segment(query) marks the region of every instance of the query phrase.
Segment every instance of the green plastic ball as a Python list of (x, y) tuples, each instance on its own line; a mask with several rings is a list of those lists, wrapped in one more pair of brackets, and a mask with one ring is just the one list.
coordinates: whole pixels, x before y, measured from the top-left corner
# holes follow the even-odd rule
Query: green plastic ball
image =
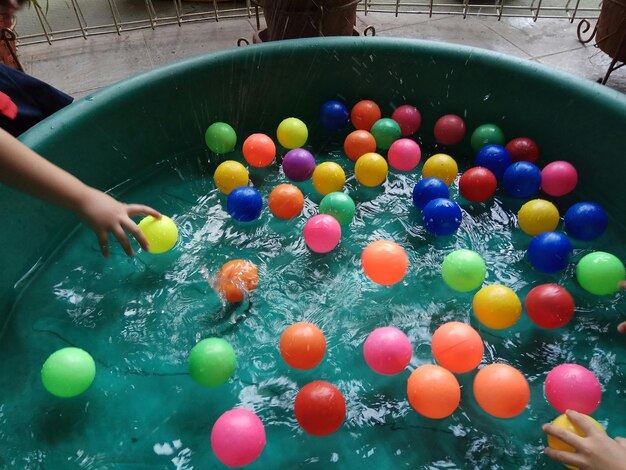
[(377, 148), (385, 150), (389, 149), (392, 144), (401, 137), (401, 129), (398, 123), (392, 119), (388, 118), (382, 118), (375, 122), (370, 131), (370, 132), (374, 137), (376, 142)]
[(461, 249), (450, 253), (446, 256), (442, 265), (442, 276), (446, 284), (453, 289), (460, 292), (467, 292), (479, 288), (483, 283), (486, 273), (486, 266), (484, 261), (480, 255), (473, 251), (465, 249)]
[(598, 295), (607, 295), (617, 292), (619, 283), (626, 278), (626, 271), (623, 263), (615, 256), (609, 253), (598, 251), (585, 255), (578, 263), (576, 269), (576, 276), (579, 283), (584, 289), (593, 294)]
[(58, 397), (67, 398), (76, 396), (82, 393), (89, 388), (95, 378), (96, 368), (95, 363), (90, 354), (80, 348), (68, 347), (59, 350), (50, 355), (43, 365), (41, 372), (42, 383), (48, 392)]
[(220, 338), (209, 338), (201, 340), (192, 349), (189, 356), (189, 369), (192, 377), (195, 381), (204, 386), (211, 387), (219, 386), (224, 383), (230, 378), (234, 371), (236, 366), (236, 359), (234, 350), (229, 342)]
[(355, 204), (350, 196), (342, 192), (332, 192), (325, 196), (320, 203), (319, 210), (320, 214), (327, 214), (332, 216), (343, 226), (348, 225), (352, 222), (355, 212)]
[(505, 145), (505, 138), (501, 129), (497, 126), (493, 124), (484, 124), (476, 128), (471, 137), (471, 145), (474, 151), (477, 152), (486, 145), (492, 144)]
[(205, 140), (206, 144), (211, 151), (217, 154), (224, 154), (233, 151), (236, 145), (237, 139), (236, 132), (229, 124), (222, 122), (215, 122), (208, 127), (205, 134)]

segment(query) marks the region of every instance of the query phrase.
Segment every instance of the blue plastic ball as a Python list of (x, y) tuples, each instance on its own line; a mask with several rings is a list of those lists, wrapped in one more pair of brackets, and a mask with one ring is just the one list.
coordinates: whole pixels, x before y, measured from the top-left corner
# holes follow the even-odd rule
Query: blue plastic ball
[(565, 234), (558, 232), (545, 232), (538, 235), (531, 240), (528, 250), (528, 256), (533, 267), (539, 271), (546, 273), (553, 273), (561, 271), (567, 267), (573, 250), (571, 243)]
[(226, 204), (228, 213), (236, 220), (242, 222), (249, 222), (258, 219), (262, 213), (263, 201), (259, 191), (251, 187), (243, 186), (234, 189), (228, 194)]
[(422, 210), (431, 200), (439, 198), (449, 198), (449, 190), (447, 185), (441, 179), (433, 177), (429, 177), (421, 180), (414, 186), (412, 197), (414, 206)]
[(596, 239), (606, 230), (608, 223), (608, 216), (602, 207), (597, 204), (590, 202), (580, 202), (570, 207), (567, 211), (564, 217), (564, 228), (568, 235), (578, 240), (589, 241)]
[(511, 165), (505, 170), (503, 180), (503, 185), (506, 192), (510, 195), (516, 197), (529, 197), (535, 195), (539, 190), (542, 180), (541, 171), (535, 164), (525, 161), (519, 161)]
[(490, 170), (495, 175), (498, 180), (502, 179), (506, 170), (512, 164), (512, 157), (503, 145), (491, 144), (481, 148), (477, 154), (475, 160), (475, 165), (484, 167)]
[(342, 103), (335, 100), (331, 100), (322, 105), (319, 115), (320, 123), (326, 130), (333, 131), (339, 131), (347, 124), (349, 116), (348, 108)]
[(427, 203), (423, 210), (423, 218), (425, 226), (428, 232), (434, 235), (441, 236), (451, 235), (456, 232), (460, 225), (462, 220), (462, 214), (461, 209), (457, 203), (449, 199), (443, 198), (436, 198)]

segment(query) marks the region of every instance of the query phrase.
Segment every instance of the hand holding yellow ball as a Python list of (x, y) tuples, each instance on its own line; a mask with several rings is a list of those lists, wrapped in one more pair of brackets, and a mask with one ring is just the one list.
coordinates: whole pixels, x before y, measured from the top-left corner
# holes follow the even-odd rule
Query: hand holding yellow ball
[(178, 230), (176, 225), (173, 220), (164, 215), (159, 220), (151, 216), (144, 217), (138, 225), (139, 229), (143, 232), (150, 246), (149, 253), (158, 254), (168, 251), (175, 245), (178, 238)]

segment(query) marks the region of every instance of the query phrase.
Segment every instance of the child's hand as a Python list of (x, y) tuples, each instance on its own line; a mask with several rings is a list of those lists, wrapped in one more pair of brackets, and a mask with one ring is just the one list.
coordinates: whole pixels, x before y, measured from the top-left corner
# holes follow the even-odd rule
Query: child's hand
[(134, 252), (125, 230), (131, 233), (143, 249), (148, 251), (149, 245), (143, 233), (130, 217), (138, 215), (151, 215), (157, 218), (161, 218), (161, 214), (156, 210), (144, 205), (134, 204), (125, 204), (94, 188), (86, 187), (85, 196), (81, 200), (75, 212), (96, 234), (102, 253), (105, 257), (109, 256), (108, 232), (112, 233), (121, 245), (128, 256), (134, 256)]
[(576, 452), (563, 451), (547, 448), (543, 451), (551, 458), (563, 464), (575, 466), (581, 470), (626, 470), (626, 439), (620, 437), (613, 439), (599, 429), (580, 413), (568, 409), (566, 413), (568, 419), (585, 433), (587, 437), (582, 437), (563, 429), (546, 423), (542, 428), (546, 433), (559, 439), (575, 448)]

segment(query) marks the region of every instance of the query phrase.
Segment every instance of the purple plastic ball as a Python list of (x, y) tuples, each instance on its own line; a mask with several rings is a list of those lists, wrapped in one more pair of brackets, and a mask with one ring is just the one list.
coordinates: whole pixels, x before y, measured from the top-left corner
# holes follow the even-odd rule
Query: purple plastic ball
[(309, 151), (301, 148), (297, 148), (289, 151), (283, 158), (282, 167), (287, 178), (295, 182), (302, 182), (311, 178), (316, 166), (315, 158)]

